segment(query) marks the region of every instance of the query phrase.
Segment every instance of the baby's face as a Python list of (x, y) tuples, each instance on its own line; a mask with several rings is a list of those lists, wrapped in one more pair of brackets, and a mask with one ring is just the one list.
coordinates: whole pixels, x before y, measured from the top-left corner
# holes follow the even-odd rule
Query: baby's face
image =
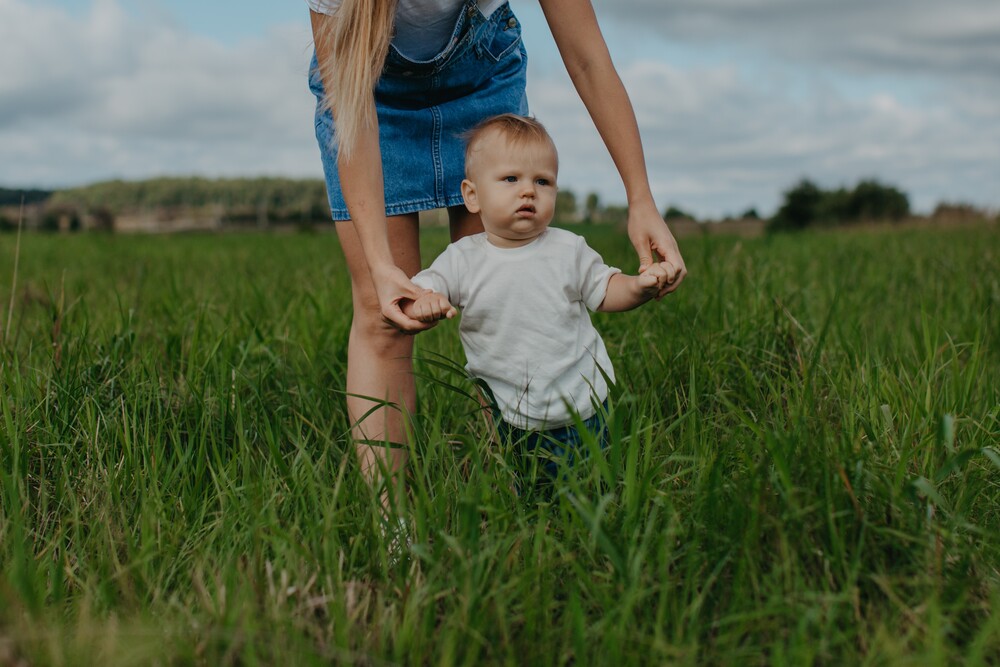
[(513, 145), (499, 132), (492, 132), (482, 138), (468, 167), (468, 177), (463, 183), (463, 193), (469, 211), (480, 213), (489, 242), (501, 247), (516, 247), (529, 243), (543, 232), (551, 222), (554, 214), (557, 189), (556, 182), (558, 167), (557, 153), (550, 142), (529, 142)]

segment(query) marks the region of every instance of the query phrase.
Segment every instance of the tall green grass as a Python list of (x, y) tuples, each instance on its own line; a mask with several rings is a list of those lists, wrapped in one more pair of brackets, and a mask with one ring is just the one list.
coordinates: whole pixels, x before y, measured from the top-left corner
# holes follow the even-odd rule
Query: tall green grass
[[(746, 240), (712, 237), (683, 239), (690, 276), (679, 293), (630, 313), (596, 316), (619, 375), (609, 414), (612, 448), (581, 467), (551, 495), (517, 494), (509, 454), (493, 446), (472, 386), (456, 368), (463, 360), (453, 321), (417, 338), (419, 412), (414, 416), (405, 515), (413, 543), (399, 560), (380, 529), (379, 499), (358, 476), (342, 397), (351, 302), (347, 275), (333, 235), (132, 237), (24, 237), (13, 296), (14, 239), (0, 237), (0, 304), (15, 303), (0, 363), (0, 664), (502, 664), (997, 664), (1000, 657), (1000, 382), (1000, 234), (985, 229), (820, 233)], [(609, 262), (634, 270), (634, 256), (622, 234), (589, 227), (583, 231)], [(426, 231), (425, 263), (447, 243), (443, 231)]]

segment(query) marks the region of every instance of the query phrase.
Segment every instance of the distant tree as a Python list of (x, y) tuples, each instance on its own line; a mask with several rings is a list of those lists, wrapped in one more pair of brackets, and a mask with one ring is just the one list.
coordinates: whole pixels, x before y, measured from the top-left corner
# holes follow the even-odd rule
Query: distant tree
[(883, 184), (874, 179), (862, 180), (852, 190), (843, 187), (825, 192), (806, 178), (784, 193), (784, 203), (770, 222), (769, 229), (774, 230), (800, 229), (814, 225), (842, 225), (865, 221), (887, 220), (898, 221), (909, 215), (909, 203), (907, 195), (895, 187)]
[(695, 220), (695, 216), (671, 204), (665, 211), (663, 215), (664, 220), (670, 221), (673, 220), (684, 219)]
[(305, 217), (309, 220), (313, 221), (320, 220), (326, 220), (331, 218), (331, 212), (328, 201), (325, 198), (321, 201), (310, 201), (308, 211)]
[(36, 189), (18, 189), (0, 188), (0, 206), (18, 206), (23, 202), (26, 206), (29, 205), (43, 203), (53, 194), (52, 191)]
[(69, 231), (77, 231), (81, 228), (79, 210), (72, 206), (66, 205), (48, 205), (40, 219), (39, 230), (50, 232)]
[(829, 226), (839, 225), (851, 219), (850, 208), (851, 191), (842, 187), (837, 189), (828, 191), (821, 191), (822, 196), (814, 219), (811, 224)]
[(908, 216), (910, 211), (908, 196), (894, 187), (882, 184), (875, 180), (861, 180), (848, 197), (844, 219), (855, 221), (885, 220), (898, 221)]
[(628, 219), (628, 206), (609, 205), (602, 208), (600, 215), (600, 221), (603, 223), (619, 225), (625, 224)]
[(115, 217), (111, 210), (105, 207), (98, 207), (90, 211), (92, 229), (96, 231), (112, 231), (114, 228)]
[(751, 207), (743, 212), (740, 216), (741, 219), (748, 219), (759, 220), (760, 216), (757, 211), (755, 207)]
[(566, 189), (560, 189), (557, 193), (555, 208), (555, 219), (559, 221), (570, 222), (574, 222), (578, 220), (578, 216), (576, 196), (573, 191)]
[(804, 178), (784, 193), (784, 202), (775, 215), (771, 222), (770, 227), (775, 230), (792, 230), (804, 228), (817, 221), (819, 217), (824, 196), (822, 190), (810, 180)]
[(329, 211), (324, 182), (318, 179), (297, 180), (281, 178), (211, 179), (195, 177), (180, 178), (172, 177), (133, 182), (109, 181), (58, 192), (53, 195), (51, 203), (55, 205), (71, 206), (85, 212), (103, 208), (115, 215), (125, 212), (159, 210), (171, 215), (181, 210), (221, 210), (221, 219), (228, 221), (240, 221), (249, 224), (262, 220), (270, 222), (286, 222), (299, 221), (321, 211), (320, 219), (329, 219)]
[(600, 215), (601, 206), (599, 196), (596, 192), (591, 192), (586, 196), (584, 210), (584, 222), (588, 223), (592, 223), (596, 221)]

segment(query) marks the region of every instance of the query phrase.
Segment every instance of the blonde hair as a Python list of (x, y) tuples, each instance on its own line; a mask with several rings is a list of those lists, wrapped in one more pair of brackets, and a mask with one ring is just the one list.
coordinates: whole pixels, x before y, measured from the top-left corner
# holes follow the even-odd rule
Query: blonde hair
[(393, 32), (397, 0), (342, 0), (334, 15), (322, 24), (326, 28), (315, 37), (325, 48), (317, 50), (327, 55), (319, 64), (321, 77), (326, 87), (324, 103), (333, 113), (336, 129), (334, 140), (342, 153), (349, 155), (355, 145), (361, 130), (367, 128), (375, 117), (373, 92), (382, 71)]
[(483, 138), (492, 131), (498, 132), (505, 140), (514, 145), (537, 144), (547, 144), (552, 148), (553, 152), (557, 154), (554, 142), (545, 127), (537, 119), (510, 113), (506, 113), (486, 118), (462, 135), (466, 143), (465, 159), (467, 173), (470, 163), (475, 163), (474, 154)]

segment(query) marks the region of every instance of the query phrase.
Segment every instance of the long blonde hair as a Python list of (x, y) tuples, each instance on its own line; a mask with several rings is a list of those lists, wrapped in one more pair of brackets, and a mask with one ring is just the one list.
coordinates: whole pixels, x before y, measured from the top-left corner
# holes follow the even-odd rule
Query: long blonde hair
[(393, 31), (397, 0), (342, 0), (335, 14), (321, 24), (325, 28), (315, 37), (325, 48), (317, 48), (327, 56), (319, 62), (321, 76), (326, 88), (324, 103), (333, 112), (336, 128), (335, 139), (341, 152), (348, 156), (356, 144), (358, 136), (375, 118), (373, 92), (384, 65)]

